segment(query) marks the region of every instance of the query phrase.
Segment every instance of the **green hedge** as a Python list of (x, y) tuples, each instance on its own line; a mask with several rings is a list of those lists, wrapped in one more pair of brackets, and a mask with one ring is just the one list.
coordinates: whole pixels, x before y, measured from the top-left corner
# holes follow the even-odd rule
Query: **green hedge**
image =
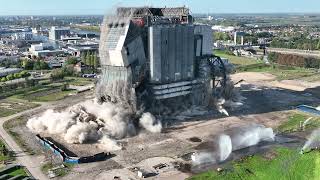
[(297, 55), (289, 54), (274, 53), (270, 53), (269, 55), (269, 59), (270, 59), (274, 62), (275, 62), (281, 65), (292, 66), (307, 68), (320, 68), (320, 59), (319, 59), (312, 57), (306, 57)]

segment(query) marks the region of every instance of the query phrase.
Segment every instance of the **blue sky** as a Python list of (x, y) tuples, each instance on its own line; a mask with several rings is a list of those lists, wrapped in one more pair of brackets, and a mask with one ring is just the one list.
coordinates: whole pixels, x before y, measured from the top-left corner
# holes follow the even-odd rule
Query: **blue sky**
[(164, 6), (178, 6), (185, 5), (189, 7), (193, 13), (205, 13), (209, 12), (216, 13), (273, 13), (277, 12), (288, 13), (320, 13), (320, 0), (0, 0), (0, 15), (59, 15), (82, 14), (104, 14), (112, 9), (112, 7), (121, 6), (136, 6), (141, 5)]

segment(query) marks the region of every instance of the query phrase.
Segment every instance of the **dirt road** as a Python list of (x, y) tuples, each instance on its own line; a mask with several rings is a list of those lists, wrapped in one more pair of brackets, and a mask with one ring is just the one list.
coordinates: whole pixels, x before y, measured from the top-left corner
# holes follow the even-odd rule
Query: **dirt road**
[(273, 87), (291, 90), (295, 91), (299, 91), (301, 92), (307, 90), (305, 89), (315, 88), (320, 86), (320, 82), (309, 82), (301, 80), (287, 80), (277, 81), (275, 76), (271, 74), (267, 73), (253, 72), (245, 72), (243, 73), (239, 73), (232, 75), (232, 79), (234, 82), (238, 82), (239, 80), (244, 79), (246, 84), (253, 84), (263, 86)]

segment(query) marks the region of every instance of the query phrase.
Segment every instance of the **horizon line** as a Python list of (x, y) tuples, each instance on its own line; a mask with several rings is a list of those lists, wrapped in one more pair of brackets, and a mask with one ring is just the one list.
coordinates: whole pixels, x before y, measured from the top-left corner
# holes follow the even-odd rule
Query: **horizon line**
[[(200, 12), (202, 13), (196, 12), (198, 13), (191, 13), (192, 16), (192, 14), (197, 15), (252, 15), (259, 14), (263, 15), (278, 14), (297, 15), (304, 15), (309, 14), (313, 15), (315, 14), (320, 15), (320, 12), (237, 12), (228, 12), (214, 13), (210, 13)], [(97, 14), (78, 14), (74, 13), (76, 14), (65, 14), (67, 15), (61, 14), (19, 14), (5, 15), (0, 14), (0, 17), (20, 16), (102, 16), (106, 15), (101, 13)]]

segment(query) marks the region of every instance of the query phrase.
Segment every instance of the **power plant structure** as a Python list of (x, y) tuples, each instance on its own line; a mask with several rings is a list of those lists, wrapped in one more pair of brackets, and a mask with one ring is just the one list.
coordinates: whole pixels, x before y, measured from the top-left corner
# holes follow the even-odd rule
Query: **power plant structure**
[(114, 16), (106, 16), (103, 24), (99, 51), (102, 70), (102, 74), (97, 86), (96, 94), (98, 99), (103, 102), (121, 103), (130, 107), (134, 111), (138, 111), (143, 108), (153, 112), (163, 111), (162, 107), (174, 107), (192, 105), (208, 105), (210, 97), (219, 95), (226, 84), (227, 79), (226, 70), (224, 63), (221, 59), (213, 54), (213, 33), (211, 27), (206, 25), (196, 24), (188, 8), (183, 7), (175, 8), (151, 8), (147, 7), (135, 8), (119, 7)]

